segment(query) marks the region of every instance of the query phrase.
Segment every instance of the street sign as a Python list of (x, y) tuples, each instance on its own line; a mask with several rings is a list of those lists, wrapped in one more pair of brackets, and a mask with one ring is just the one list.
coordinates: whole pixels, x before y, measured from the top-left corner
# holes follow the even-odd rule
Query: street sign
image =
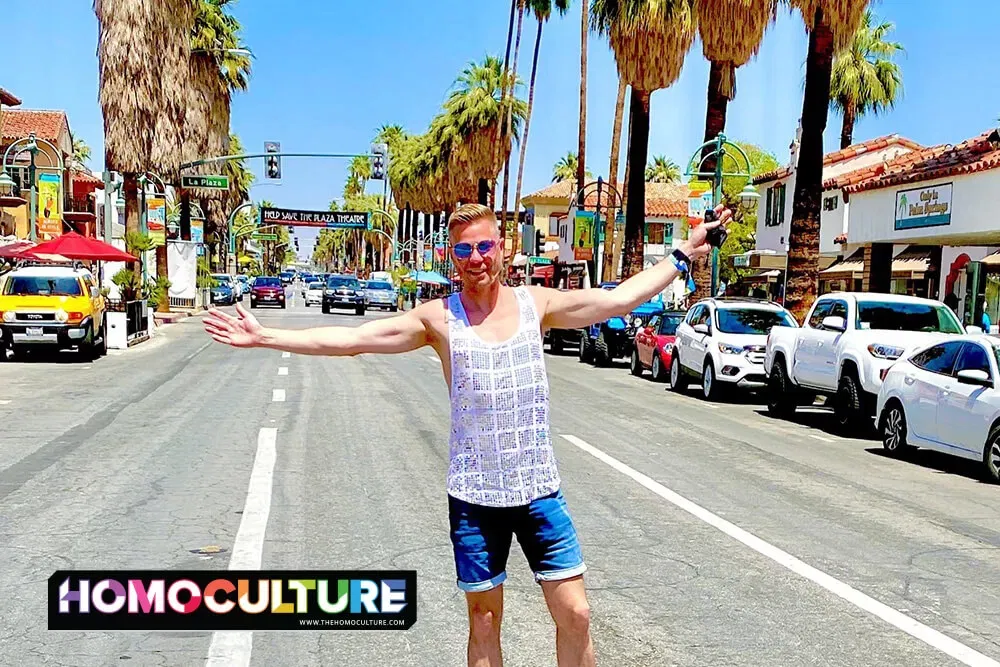
[(277, 241), (277, 234), (257, 233), (252, 233), (251, 238), (255, 240), (268, 241)]
[(218, 190), (228, 190), (230, 186), (228, 177), (223, 175), (182, 175), (182, 179), (181, 187), (186, 188), (196, 188)]
[(369, 212), (351, 212), (311, 211), (270, 208), (261, 208), (261, 224), (314, 227), (330, 229), (371, 229), (371, 217)]

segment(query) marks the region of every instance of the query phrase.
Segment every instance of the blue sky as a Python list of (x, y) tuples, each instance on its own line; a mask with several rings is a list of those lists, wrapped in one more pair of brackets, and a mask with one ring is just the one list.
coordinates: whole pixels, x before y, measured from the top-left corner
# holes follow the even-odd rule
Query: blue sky
[[(259, 152), (266, 140), (280, 141), (285, 151), (366, 152), (377, 126), (399, 122), (409, 131), (422, 132), (439, 109), (457, 75), (467, 63), (504, 50), (509, 3), (505, 0), (385, 0), (381, 2), (345, 3), (326, 0), (241, 0), (234, 9), (245, 28), (245, 40), (257, 57), (250, 91), (235, 100), (232, 125), (250, 151)], [(946, 5), (930, 0), (879, 0), (873, 5), (877, 14), (896, 23), (895, 38), (907, 48), (901, 60), (905, 94), (895, 110), (885, 116), (862, 119), (856, 127), (855, 141), (895, 132), (925, 144), (956, 143), (998, 124), (1000, 105), (995, 46), (987, 36), (1000, 21), (1000, 4), (994, 0), (954, 0)], [(93, 146), (95, 170), (103, 165), (103, 123), (97, 95), (96, 24), (90, 0), (54, 0), (40, 19), (38, 0), (4, 0), (4, 61), (0, 84), (23, 99), (23, 108), (65, 109), (75, 135)], [(738, 97), (729, 106), (728, 136), (764, 146), (785, 162), (800, 112), (807, 41), (799, 14), (783, 11), (767, 35), (758, 58), (738, 71)], [(579, 6), (577, 2), (565, 18), (553, 17), (544, 30), (524, 182), (527, 193), (549, 183), (553, 164), (577, 144), (579, 65)], [(664, 154), (682, 164), (702, 140), (708, 67), (696, 43), (675, 86), (652, 95), (650, 155)], [(617, 81), (613, 58), (605, 40), (593, 35), (589, 43), (588, 168), (596, 174), (607, 174)], [(322, 208), (341, 193), (345, 177), (345, 162), (290, 159), (283, 164), (283, 183), (255, 187), (252, 196), (295, 208)], [(536, 23), (526, 16), (520, 70), (527, 81)], [(839, 145), (840, 117), (831, 113), (825, 140), (828, 152)], [(40, 51), (42, 30), (49, 46)], [(259, 175), (263, 164), (252, 165)]]

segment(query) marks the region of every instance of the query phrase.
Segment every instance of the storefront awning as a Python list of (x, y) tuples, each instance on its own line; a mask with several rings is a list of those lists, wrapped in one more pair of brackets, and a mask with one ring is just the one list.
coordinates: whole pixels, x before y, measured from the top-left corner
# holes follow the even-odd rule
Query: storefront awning
[(1000, 266), (1000, 250), (999, 250), (985, 257), (981, 262), (983, 265), (995, 267)]
[(852, 275), (856, 274), (860, 276), (864, 270), (863, 249), (858, 249), (848, 257), (833, 264), (826, 269), (820, 271), (821, 276), (828, 278), (837, 276)]
[(769, 282), (775, 280), (781, 276), (783, 272), (777, 269), (771, 269), (767, 270), (761, 270), (754, 274), (742, 278), (740, 282), (747, 283), (756, 283)]
[[(910, 246), (901, 252), (892, 260), (892, 275), (903, 275), (924, 274), (930, 270), (932, 248), (928, 246)], [(820, 271), (821, 276), (826, 279), (842, 277), (861, 277), (864, 271), (864, 252), (862, 247), (848, 257), (835, 263), (826, 269)], [(1000, 256), (996, 260), (1000, 266)]]

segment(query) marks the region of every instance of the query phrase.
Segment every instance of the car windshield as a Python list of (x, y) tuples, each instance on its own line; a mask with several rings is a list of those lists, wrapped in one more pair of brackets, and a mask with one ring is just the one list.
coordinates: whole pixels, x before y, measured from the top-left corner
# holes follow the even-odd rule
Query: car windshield
[(213, 279), (215, 280), (217, 284), (224, 284), (228, 285), (231, 279), (229, 275), (213, 275)]
[(381, 282), (369, 282), (368, 285), (368, 289), (375, 290), (393, 290), (391, 283)]
[(280, 279), (273, 277), (258, 277), (254, 283), (254, 287), (280, 287)]
[(307, 286), (307, 290), (323, 290), (323, 282), (310, 282)]
[(83, 293), (78, 279), (74, 277), (20, 276), (14, 276), (7, 281), (4, 294), (9, 295), (27, 296), (31, 295), (46, 296), (81, 296)]
[(717, 324), (719, 332), (731, 334), (767, 335), (774, 326), (796, 326), (789, 314), (783, 311), (757, 308), (722, 308), (717, 311)]
[(676, 333), (677, 328), (684, 318), (683, 314), (674, 316), (665, 316), (660, 324), (659, 335), (674, 336)]
[(360, 287), (358, 280), (352, 277), (334, 276), (327, 281), (327, 286), (331, 288), (348, 287), (356, 288)]
[(863, 330), (879, 330), (933, 332), (956, 334), (963, 333), (963, 329), (951, 310), (942, 305), (906, 302), (858, 301), (857, 328)]

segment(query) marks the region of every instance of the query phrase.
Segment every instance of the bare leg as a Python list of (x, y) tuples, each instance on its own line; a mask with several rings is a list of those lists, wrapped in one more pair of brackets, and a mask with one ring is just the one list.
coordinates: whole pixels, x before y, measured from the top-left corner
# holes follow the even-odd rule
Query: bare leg
[(500, 642), (500, 631), (503, 607), (503, 586), (501, 585), (489, 591), (473, 593), (466, 593), (470, 627), (468, 645), (468, 667), (502, 667), (502, 658)]
[(557, 658), (559, 667), (594, 667), (596, 663), (590, 631), (590, 609), (587, 601), (582, 575), (565, 580), (540, 583), (550, 612), (557, 628), (556, 636)]

